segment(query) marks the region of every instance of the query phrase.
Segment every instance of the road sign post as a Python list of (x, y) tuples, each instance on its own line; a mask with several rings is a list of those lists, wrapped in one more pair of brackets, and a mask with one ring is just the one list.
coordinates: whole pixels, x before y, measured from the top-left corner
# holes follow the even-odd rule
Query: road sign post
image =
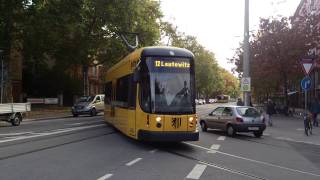
[(310, 88), (311, 88), (312, 82), (311, 78), (309, 76), (305, 76), (301, 81), (301, 87), (304, 91), (305, 95), (305, 112), (307, 115), (307, 93)]
[(302, 80), (301, 83), (301, 88), (304, 90), (305, 94), (305, 115), (307, 115), (307, 100), (308, 94), (307, 96), (308, 91), (311, 87), (312, 80), (311, 79), (309, 76), (309, 75), (313, 68), (314, 64), (314, 59), (312, 58), (305, 58), (300, 60), (300, 63), (304, 72), (305, 76)]
[(251, 90), (251, 78), (249, 77), (243, 77), (241, 80), (241, 91), (244, 92), (250, 92)]

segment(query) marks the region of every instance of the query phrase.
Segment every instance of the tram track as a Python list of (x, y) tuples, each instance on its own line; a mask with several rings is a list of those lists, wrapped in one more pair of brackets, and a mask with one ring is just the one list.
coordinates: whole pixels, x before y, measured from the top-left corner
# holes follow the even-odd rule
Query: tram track
[(245, 176), (245, 177), (256, 180), (268, 180), (268, 179), (264, 177), (258, 176), (254, 174), (249, 173), (242, 171), (234, 169), (221, 165), (211, 162), (203, 160), (200, 159), (193, 156), (192, 156), (177, 152), (176, 151), (164, 148), (160, 148), (160, 150), (186, 159), (192, 160), (197, 162), (208, 166), (211, 167), (234, 174), (241, 176)]
[[(52, 149), (63, 146), (81, 142), (97, 138), (114, 134), (117, 132), (113, 130), (112, 131), (105, 133), (88, 136), (81, 138), (80, 138), (73, 140), (69, 140), (66, 142), (59, 143), (52, 145), (45, 145), (39, 148), (37, 148), (27, 151), (17, 153), (13, 153), (13, 154), (1, 157), (0, 156), (0, 161), (3, 160), (9, 159), (25, 155), (35, 153), (46, 150)], [(94, 129), (90, 129), (88, 130), (73, 132), (71, 132), (53, 136), (51, 138), (50, 136), (44, 139), (42, 138), (38, 139), (34, 139), (18, 143), (11, 144), (4, 146), (0, 147), (0, 151), (2, 147), (3, 148), (9, 148), (14, 146), (21, 145), (32, 142), (37, 142), (46, 141), (72, 135), (86, 131), (89, 131)]]

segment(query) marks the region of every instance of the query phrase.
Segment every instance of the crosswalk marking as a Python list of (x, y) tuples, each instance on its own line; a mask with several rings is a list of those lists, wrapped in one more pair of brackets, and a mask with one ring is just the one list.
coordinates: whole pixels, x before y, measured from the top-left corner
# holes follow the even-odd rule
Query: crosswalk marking
[(186, 178), (189, 179), (199, 179), (203, 173), (207, 166), (207, 165), (200, 164), (196, 164), (192, 170), (187, 176)]
[(224, 136), (220, 136), (216, 139), (219, 141), (223, 141), (227, 138)]
[(98, 180), (105, 180), (110, 178), (114, 175), (112, 174), (107, 174), (97, 179)]

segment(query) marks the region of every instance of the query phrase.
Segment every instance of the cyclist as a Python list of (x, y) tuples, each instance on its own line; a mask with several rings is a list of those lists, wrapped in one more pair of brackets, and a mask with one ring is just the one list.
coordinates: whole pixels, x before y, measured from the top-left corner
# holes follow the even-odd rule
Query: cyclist
[(312, 112), (308, 111), (309, 112), (305, 112), (304, 117), (304, 121), (305, 133), (308, 137), (309, 134), (312, 134), (312, 121), (311, 123), (313, 116)]

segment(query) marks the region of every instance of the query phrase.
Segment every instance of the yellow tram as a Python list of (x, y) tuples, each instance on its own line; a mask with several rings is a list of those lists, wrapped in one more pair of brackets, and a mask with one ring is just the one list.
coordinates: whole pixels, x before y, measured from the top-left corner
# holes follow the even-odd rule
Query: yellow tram
[(145, 47), (134, 51), (108, 70), (106, 75), (105, 90), (105, 121), (112, 125), (126, 135), (135, 139), (146, 141), (197, 141), (199, 138), (199, 133), (196, 127), (197, 124), (195, 102), (195, 78), (194, 55), (189, 51), (185, 49), (170, 47)]

